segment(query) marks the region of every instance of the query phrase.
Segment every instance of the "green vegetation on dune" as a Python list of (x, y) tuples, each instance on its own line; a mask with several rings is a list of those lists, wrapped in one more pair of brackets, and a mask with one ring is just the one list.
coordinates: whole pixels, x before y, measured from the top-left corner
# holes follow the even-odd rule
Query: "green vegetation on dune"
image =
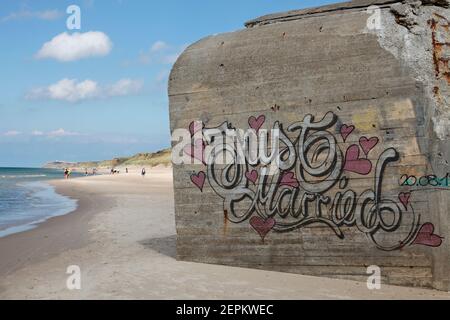
[(121, 166), (146, 165), (152, 166), (163, 165), (167, 165), (171, 164), (171, 149), (166, 149), (153, 153), (141, 153), (134, 156), (125, 160), (124, 162), (120, 164)]
[(135, 155), (131, 157), (127, 157), (117, 158), (111, 160), (97, 161), (81, 162), (77, 163), (59, 162), (54, 162), (48, 163), (43, 167), (48, 168), (62, 168), (67, 167), (83, 169), (85, 168), (89, 169), (96, 168), (100, 169), (104, 168), (108, 168), (141, 166), (145, 166), (152, 167), (156, 166), (161, 165), (167, 166), (171, 164), (171, 149), (167, 149), (152, 153), (140, 153)]

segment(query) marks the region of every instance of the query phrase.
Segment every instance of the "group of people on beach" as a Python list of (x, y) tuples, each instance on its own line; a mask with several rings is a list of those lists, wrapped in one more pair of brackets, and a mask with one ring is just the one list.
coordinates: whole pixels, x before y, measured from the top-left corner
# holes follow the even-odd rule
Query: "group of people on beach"
[[(69, 179), (72, 173), (72, 169), (68, 168), (64, 168), (63, 170), (65, 179)], [(95, 175), (97, 174), (97, 170), (96, 168), (92, 169), (92, 173), (90, 173), (89, 173), (87, 168), (83, 171), (85, 171), (85, 176), (89, 176), (91, 174), (91, 175)]]
[[(111, 175), (118, 174), (120, 173), (120, 171), (113, 168), (112, 168), (110, 172)], [(146, 169), (144, 168), (142, 168), (141, 172), (141, 176), (144, 177), (145, 177), (146, 173)], [(129, 172), (128, 168), (125, 168), (125, 169), (126, 174), (130, 173)]]
[[(72, 173), (72, 170), (69, 168), (64, 168), (64, 177), (65, 179), (69, 179)], [(120, 172), (120, 171), (113, 168), (112, 168), (110, 172), (111, 175), (119, 174)], [(146, 169), (144, 168), (142, 168), (141, 172), (141, 176), (144, 177), (145, 177), (146, 173)], [(96, 175), (97, 171), (98, 170), (94, 169), (93, 168), (92, 175)], [(87, 169), (85, 169), (85, 175), (88, 176), (89, 174)], [(125, 168), (127, 175), (129, 172), (128, 168)]]

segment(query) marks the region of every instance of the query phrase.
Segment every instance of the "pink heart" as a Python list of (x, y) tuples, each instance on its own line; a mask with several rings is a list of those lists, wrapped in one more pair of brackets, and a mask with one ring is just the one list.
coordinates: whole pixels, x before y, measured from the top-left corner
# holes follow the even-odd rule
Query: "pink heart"
[(204, 158), (204, 153), (206, 145), (203, 140), (199, 139), (200, 140), (195, 141), (194, 145), (187, 145), (184, 149), (185, 154), (189, 155), (191, 158), (196, 159), (202, 161), (202, 163), (205, 163)]
[(398, 197), (400, 201), (403, 205), (405, 208), (406, 210), (408, 207), (411, 196), (411, 193), (400, 193)]
[(192, 174), (191, 176), (191, 180), (195, 186), (197, 186), (203, 193), (203, 189), (206, 179), (206, 174), (202, 171), (197, 174)]
[(299, 187), (299, 183), (297, 179), (295, 177), (293, 172), (285, 172), (282, 177), (280, 184), (280, 186), (287, 186), (295, 188), (297, 188)]
[(204, 129), (204, 125), (197, 121), (193, 121), (189, 126), (189, 130), (191, 134), (191, 136), (193, 136), (198, 132)]
[(250, 224), (261, 237), (264, 240), (268, 233), (275, 227), (276, 221), (272, 218), (264, 219), (258, 216), (255, 216), (250, 219)]
[(266, 119), (264, 115), (262, 115), (257, 118), (253, 117), (253, 116), (249, 118), (248, 122), (251, 128), (255, 130), (257, 132), (259, 131), (265, 122)]
[(372, 164), (369, 160), (365, 159), (360, 159), (360, 149), (358, 145), (353, 145), (348, 148), (348, 149), (346, 153), (346, 158), (344, 168), (344, 170), (351, 172), (352, 172), (363, 175), (367, 175), (371, 172), (372, 168)]
[(349, 135), (355, 130), (355, 126), (351, 125), (350, 126), (345, 124), (341, 126), (340, 131), (342, 137), (344, 141), (345, 142)]
[(421, 228), (416, 238), (413, 243), (414, 244), (427, 246), (432, 247), (437, 247), (441, 246), (443, 237), (437, 236), (439, 235), (434, 234), (435, 228), (433, 224), (431, 223), (425, 223)]
[(379, 143), (379, 139), (377, 137), (373, 137), (369, 139), (366, 137), (361, 137), (359, 141), (365, 155), (368, 156), (368, 155), (373, 148)]
[(255, 170), (250, 171), (252, 172), (247, 172), (245, 175), (248, 180), (249, 181), (253, 183), (254, 184), (256, 184), (256, 182), (258, 179), (258, 172)]

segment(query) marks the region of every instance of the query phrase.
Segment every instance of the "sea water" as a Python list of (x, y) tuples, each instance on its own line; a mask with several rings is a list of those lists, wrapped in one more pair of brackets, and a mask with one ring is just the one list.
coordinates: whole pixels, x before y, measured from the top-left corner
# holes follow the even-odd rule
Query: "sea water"
[(64, 177), (62, 170), (31, 168), (0, 168), (0, 237), (4, 237), (11, 234), (32, 229), (42, 222), (52, 217), (66, 214), (75, 210), (77, 205), (76, 200), (57, 194), (52, 186), (45, 182), (54, 179), (63, 179)]

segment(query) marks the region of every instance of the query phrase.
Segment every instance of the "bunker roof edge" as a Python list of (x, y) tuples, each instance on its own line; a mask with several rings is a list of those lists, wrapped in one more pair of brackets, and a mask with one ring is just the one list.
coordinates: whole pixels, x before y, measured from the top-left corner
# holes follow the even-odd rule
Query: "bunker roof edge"
[[(366, 8), (373, 5), (383, 6), (385, 7), (397, 3), (406, 2), (401, 0), (352, 0), (354, 1), (342, 2), (323, 6), (290, 11), (265, 15), (249, 21), (245, 23), (245, 27), (250, 28), (270, 24), (302, 19), (311, 16), (349, 10)], [(424, 5), (440, 5), (445, 6), (448, 1), (436, 0), (426, 0), (422, 1)]]

